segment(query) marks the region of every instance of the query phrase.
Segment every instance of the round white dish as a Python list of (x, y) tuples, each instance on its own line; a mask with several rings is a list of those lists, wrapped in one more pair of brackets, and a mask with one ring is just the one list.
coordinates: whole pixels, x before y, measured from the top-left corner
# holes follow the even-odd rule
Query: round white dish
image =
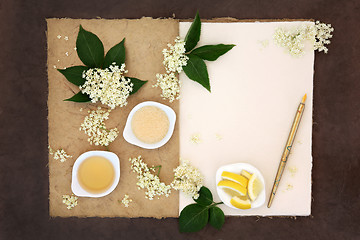
[[(109, 194), (115, 189), (118, 184), (120, 177), (120, 162), (118, 156), (114, 153), (106, 151), (89, 151), (80, 155), (75, 162), (72, 171), (72, 180), (71, 187), (72, 191), (76, 196), (83, 197), (90, 197), (97, 198), (105, 196)], [(95, 193), (90, 193), (83, 189), (80, 184), (77, 177), (78, 169), (81, 163), (86, 159), (93, 156), (100, 156), (105, 158), (109, 160), (113, 166), (114, 167), (115, 175), (113, 183), (105, 192), (94, 194)]]
[(265, 203), (266, 196), (265, 189), (265, 181), (263, 177), (263, 176), (259, 170), (250, 164), (246, 163), (237, 163), (233, 164), (221, 166), (217, 171), (216, 174), (216, 186), (218, 195), (222, 202), (229, 207), (236, 209), (240, 211), (246, 211), (246, 209), (240, 209), (235, 207), (230, 204), (231, 196), (228, 194), (221, 188), (217, 186), (218, 184), (222, 179), (221, 175), (223, 171), (234, 172), (232, 173), (240, 174), (241, 170), (245, 170), (252, 174), (254, 174), (255, 173), (257, 177), (261, 180), (263, 185), (263, 189), (258, 196), (255, 201), (251, 202), (251, 208), (249, 209), (257, 208), (261, 206)]
[[(139, 104), (134, 107), (129, 114), (127, 120), (123, 133), (123, 136), (125, 140), (129, 143), (140, 147), (146, 149), (155, 149), (160, 147), (166, 144), (170, 139), (173, 133), (175, 125), (176, 119), (176, 115), (173, 109), (163, 104), (156, 102), (151, 101), (147, 101)], [(139, 140), (134, 134), (132, 130), (131, 121), (132, 123), (132, 118), (136, 111), (145, 106), (154, 106), (159, 108), (165, 112), (169, 120), (169, 128), (167, 133), (164, 138), (160, 141), (156, 143), (152, 144), (145, 143)]]

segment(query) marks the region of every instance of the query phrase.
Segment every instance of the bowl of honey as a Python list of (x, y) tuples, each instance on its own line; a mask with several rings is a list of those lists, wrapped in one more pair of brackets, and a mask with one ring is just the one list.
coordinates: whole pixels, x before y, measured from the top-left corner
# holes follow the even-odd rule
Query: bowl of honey
[(89, 151), (80, 155), (75, 162), (73, 167), (72, 174), (72, 180), (71, 187), (72, 191), (76, 196), (83, 197), (92, 197), (96, 198), (105, 196), (111, 193), (115, 189), (118, 184), (120, 177), (120, 163), (119, 159), (117, 155), (111, 152), (105, 151)]

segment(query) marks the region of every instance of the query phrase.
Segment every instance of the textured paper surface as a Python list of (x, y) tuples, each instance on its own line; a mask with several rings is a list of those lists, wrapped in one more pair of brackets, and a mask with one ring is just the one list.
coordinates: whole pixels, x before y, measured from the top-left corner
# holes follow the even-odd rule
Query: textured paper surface
[[(140, 155), (148, 165), (162, 165), (160, 179), (168, 184), (172, 181), (174, 168), (178, 166), (179, 152), (179, 142), (178, 123), (176, 123), (174, 133), (170, 141), (161, 148), (154, 150), (145, 150), (127, 143), (122, 137), (122, 133), (128, 114), (133, 107), (141, 102), (150, 100), (163, 103), (171, 107), (178, 113), (178, 101), (171, 104), (161, 99), (159, 88), (151, 88), (156, 81), (155, 74), (164, 72), (162, 50), (168, 43), (173, 41), (178, 34), (178, 21), (170, 19), (159, 19), (144, 18), (137, 20), (113, 20), (47, 19), (48, 29), (47, 33), (48, 41), (48, 68), (49, 90), (48, 105), (49, 137), (49, 143), (53, 149), (64, 148), (73, 158), (63, 163), (49, 156), (49, 185), (50, 216), (68, 217), (72, 216), (85, 217), (95, 216), (106, 217), (178, 217), (178, 192), (174, 191), (169, 198), (162, 197), (151, 201), (144, 198), (144, 191), (136, 188), (136, 174), (131, 171), (128, 159)], [(108, 148), (120, 158), (121, 175), (119, 185), (110, 195), (100, 198), (79, 198), (77, 207), (68, 211), (62, 201), (62, 194), (71, 194), (71, 173), (73, 164), (77, 157), (84, 152), (92, 150), (105, 150), (105, 148), (88, 145), (86, 133), (78, 131), (80, 126), (89, 109), (96, 109), (95, 104), (65, 102), (62, 100), (70, 97), (79, 91), (77, 87), (69, 82), (55, 68), (61, 68), (78, 65), (83, 65), (74, 49), (80, 23), (87, 30), (96, 34), (102, 41), (106, 52), (109, 48), (118, 43), (125, 37), (126, 57), (126, 66), (129, 71), (127, 75), (144, 80), (149, 80), (137, 93), (129, 97), (127, 107), (117, 108), (110, 113), (110, 118), (106, 123), (108, 128), (117, 127), (120, 132), (118, 137)], [(126, 193), (133, 201), (127, 209), (120, 202)], [(84, 109), (81, 113), (80, 108)], [(58, 34), (61, 38), (57, 38)]]
[[(291, 28), (303, 24), (314, 24), (310, 22), (272, 22), (252, 23), (202, 23), (201, 41), (198, 45), (225, 43), (226, 44), (237, 44), (234, 48), (215, 62), (207, 62), (212, 92), (210, 93), (197, 83), (188, 79), (184, 73), (179, 76), (182, 82), (182, 94), (180, 102), (180, 154), (181, 158), (190, 160), (194, 166), (198, 167), (205, 176), (205, 185), (211, 189), (215, 201), (219, 201), (216, 191), (215, 174), (217, 169), (221, 166), (239, 162), (250, 163), (261, 171), (265, 179), (266, 185), (266, 202), (262, 207), (245, 211), (232, 209), (224, 205), (220, 205), (226, 215), (309, 215), (311, 211), (311, 177), (312, 161), (311, 148), (312, 126), (312, 104), (314, 52), (308, 45), (306, 54), (300, 58), (295, 58), (284, 52), (284, 49), (275, 45), (272, 37), (277, 27)], [(305, 110), (287, 165), (271, 208), (266, 207), (267, 202), (281, 157), (297, 107), (305, 93), (308, 97)], [(184, 38), (191, 23), (186, 22), (180, 22), (180, 36)], [(180, 211), (193, 200), (180, 195)], [(201, 142), (197, 144), (191, 143), (190, 138), (195, 134), (200, 137)], [(288, 170), (295, 167), (298, 171), (293, 174)]]

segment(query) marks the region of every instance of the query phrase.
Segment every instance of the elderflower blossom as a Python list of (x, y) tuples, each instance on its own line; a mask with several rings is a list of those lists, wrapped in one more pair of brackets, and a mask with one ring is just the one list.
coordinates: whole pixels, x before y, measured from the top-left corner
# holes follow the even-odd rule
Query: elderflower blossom
[(129, 198), (129, 195), (125, 194), (124, 197), (121, 202), (123, 203), (125, 207), (129, 207), (129, 203), (132, 202), (132, 199)]
[(106, 111), (101, 109), (101, 107), (98, 107), (98, 110), (88, 111), (89, 115), (84, 118), (84, 122), (81, 124), (80, 131), (82, 130), (89, 136), (88, 141), (92, 146), (92, 144), (96, 145), (107, 146), (112, 142), (115, 140), (118, 135), (119, 132), (117, 128), (115, 128), (108, 130), (105, 125), (104, 121), (108, 119), (110, 114), (111, 110)]
[(296, 166), (291, 166), (293, 167), (289, 167), (288, 169), (290, 172), (292, 177), (294, 177), (298, 170)]
[(79, 198), (73, 195), (69, 196), (71, 195), (62, 195), (63, 201), (64, 204), (67, 205), (67, 209), (71, 210), (73, 208), (78, 205), (77, 199), (78, 201), (78, 199)]
[(330, 44), (330, 38), (332, 38), (331, 32), (334, 30), (330, 24), (326, 24), (316, 21), (315, 25), (302, 25), (299, 27), (288, 31), (281, 28), (276, 29), (274, 36), (275, 43), (287, 49), (288, 52), (293, 56), (302, 56), (304, 53), (304, 49), (305, 47), (304, 42), (309, 39), (312, 42), (314, 50), (318, 50), (319, 52), (324, 51), (326, 54), (328, 51), (327, 47), (325, 47), (326, 44)]
[(318, 50), (319, 52), (324, 51), (324, 53), (327, 53), (328, 52), (328, 48), (324, 46), (330, 44), (330, 40), (328, 39), (332, 38), (332, 34), (331, 34), (334, 30), (334, 28), (330, 26), (332, 25), (330, 24), (321, 23), (318, 21), (317, 20), (315, 24), (316, 32), (314, 47), (314, 50)]
[(162, 54), (163, 52), (164, 59), (163, 63), (165, 67), (167, 73), (175, 72), (180, 73), (183, 69), (182, 67), (187, 65), (187, 62), (189, 58), (185, 55), (186, 50), (185, 47), (185, 41), (181, 39), (179, 38), (181, 37), (176, 37), (174, 46), (169, 43), (168, 45), (167, 45), (169, 49), (163, 49)]
[(165, 67), (166, 73), (164, 74), (156, 74), (157, 82), (153, 87), (160, 87), (162, 91), (161, 96), (165, 99), (169, 99), (170, 102), (173, 102), (175, 99), (178, 100), (180, 96), (180, 87), (181, 85), (179, 80), (176, 75), (176, 74), (181, 72), (183, 70), (183, 66), (186, 66), (189, 58), (185, 54), (186, 51), (185, 46), (185, 41), (179, 38), (181, 37), (176, 37), (174, 45), (168, 44), (168, 49), (163, 49), (162, 53), (164, 57), (163, 63)]
[(138, 181), (137, 183), (139, 191), (141, 189), (146, 189), (145, 196), (146, 199), (153, 200), (155, 196), (159, 196), (164, 195), (167, 197), (170, 195), (171, 191), (171, 186), (164, 183), (160, 181), (159, 177), (151, 172), (152, 170), (154, 173), (155, 169), (153, 168), (149, 168), (146, 163), (145, 164), (139, 155), (137, 158), (130, 158), (129, 160), (131, 164), (131, 168), (135, 174), (136, 172)]
[(175, 73), (171, 73), (169, 74), (156, 74), (157, 82), (153, 87), (160, 87), (162, 90), (161, 97), (163, 97), (163, 99), (167, 99), (170, 101), (168, 102), (173, 102), (175, 99), (178, 100), (180, 96), (180, 88), (181, 84)]
[(286, 190), (288, 190), (288, 191), (293, 189), (294, 188), (292, 184), (287, 184)]
[(65, 162), (68, 158), (72, 158), (72, 156), (67, 154), (63, 149), (59, 149), (55, 151), (49, 146), (48, 145), (49, 150), (49, 154), (51, 155), (55, 155), (53, 157), (54, 160), (60, 160), (60, 162)]
[(300, 27), (289, 30), (289, 31), (282, 28), (280, 28), (276, 29), (276, 31), (274, 35), (274, 39), (277, 44), (282, 47), (286, 48), (289, 53), (293, 56), (302, 56), (304, 53), (304, 47), (305, 49), (304, 41), (307, 40), (313, 40), (315, 39), (316, 31), (314, 27), (309, 25), (301, 25)]
[(201, 139), (199, 135), (200, 134), (193, 134), (190, 139), (190, 140), (193, 144), (197, 144), (201, 143)]
[(183, 163), (177, 167), (174, 171), (174, 179), (171, 185), (175, 190), (181, 190), (186, 195), (192, 197), (196, 200), (199, 196), (199, 191), (200, 189), (203, 185), (203, 181), (204, 177), (203, 176), (199, 171), (199, 170), (191, 165), (189, 161), (183, 161)]
[(82, 92), (88, 94), (94, 104), (99, 101), (113, 109), (118, 106), (122, 107), (127, 105), (127, 99), (132, 91), (133, 89), (133, 85), (130, 79), (125, 77), (124, 74), (128, 72), (125, 69), (125, 64), (121, 64), (121, 68), (114, 63), (108, 67), (110, 68), (103, 69), (95, 68), (84, 71), (82, 77), (87, 80), (83, 85), (79, 87)]

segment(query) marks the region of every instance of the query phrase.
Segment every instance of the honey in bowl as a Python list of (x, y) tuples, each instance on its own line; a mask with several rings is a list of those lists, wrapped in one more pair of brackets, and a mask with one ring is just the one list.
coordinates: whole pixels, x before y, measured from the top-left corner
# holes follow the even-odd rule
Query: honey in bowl
[(107, 159), (103, 157), (99, 156), (93, 156), (86, 159), (80, 164), (77, 175), (78, 180), (81, 187), (85, 190), (90, 193), (94, 193), (95, 194), (104, 192), (110, 188), (113, 183), (115, 176), (115, 171), (113, 166), (111, 162)]
[(135, 112), (132, 118), (131, 124), (132, 130), (135, 136), (141, 141), (148, 144), (151, 144), (159, 142), (165, 137), (169, 129), (169, 120), (167, 114), (161, 109), (157, 107), (153, 106), (144, 106)]

